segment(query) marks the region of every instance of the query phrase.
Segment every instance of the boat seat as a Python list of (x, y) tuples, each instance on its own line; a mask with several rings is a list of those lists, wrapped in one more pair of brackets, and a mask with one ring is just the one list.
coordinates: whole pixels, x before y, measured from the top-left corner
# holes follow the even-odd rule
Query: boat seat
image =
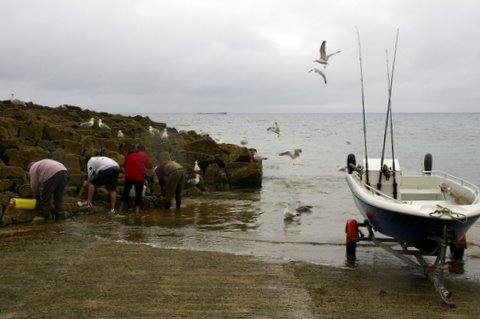
[(411, 201), (424, 200), (444, 200), (443, 192), (442, 194), (440, 187), (436, 188), (401, 188), (399, 192), (401, 196), (401, 200)]

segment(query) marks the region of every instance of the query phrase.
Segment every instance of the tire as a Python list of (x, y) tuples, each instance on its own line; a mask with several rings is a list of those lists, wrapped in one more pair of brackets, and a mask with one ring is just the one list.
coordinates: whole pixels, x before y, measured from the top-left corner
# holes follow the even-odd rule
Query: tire
[(464, 248), (458, 247), (454, 244), (452, 245), (450, 245), (451, 257), (452, 260), (461, 261), (463, 260), (464, 254)]
[(356, 159), (354, 154), (348, 154), (347, 159), (347, 169), (349, 174), (351, 174), (352, 173), (354, 169), (352, 168), (350, 164), (353, 164), (351, 165), (356, 166)]
[[(426, 153), (424, 159), (424, 171), (428, 172), (432, 171), (432, 155), (430, 153)], [(425, 173), (428, 175), (430, 175), (430, 173)]]
[(358, 224), (358, 223), (355, 219), (351, 219), (346, 222), (345, 233), (346, 231), (346, 250), (347, 258), (355, 257), (356, 253), (356, 247), (359, 235)]
[(466, 235), (464, 235), (455, 243), (450, 245), (451, 259), (458, 261), (462, 261), (464, 256), (464, 251), (467, 247), (467, 240)]
[(346, 250), (347, 258), (354, 258), (356, 255), (356, 242), (347, 242), (346, 246)]

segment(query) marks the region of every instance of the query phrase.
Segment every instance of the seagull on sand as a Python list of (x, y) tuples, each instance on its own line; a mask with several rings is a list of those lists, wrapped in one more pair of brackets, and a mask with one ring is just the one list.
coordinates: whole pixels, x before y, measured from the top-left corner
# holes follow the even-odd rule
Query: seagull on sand
[(88, 121), (80, 123), (80, 127), (89, 128), (93, 127), (94, 125), (95, 120), (93, 117)]
[(117, 137), (120, 138), (124, 138), (124, 135), (122, 131), (120, 130), (118, 130)]
[(150, 125), (148, 129), (151, 135), (155, 135), (160, 133), (160, 131), (158, 129), (154, 128), (151, 126)]
[(289, 209), (289, 204), (287, 203), (285, 203), (285, 208), (283, 212), (284, 221), (285, 220), (290, 220), (297, 216), (299, 216), (299, 214), (295, 212), (291, 212)]
[(302, 151), (301, 149), (295, 149), (293, 152), (289, 151), (284, 152), (280, 153), (279, 152), (279, 156), (283, 156), (286, 155), (290, 156), (291, 159), (294, 160), (299, 157)]
[(296, 211), (300, 213), (303, 212), (311, 212), (311, 210), (312, 206), (308, 205), (304, 205), (299, 199), (297, 202), (296, 200)]
[(324, 80), (325, 84), (327, 84), (327, 79), (325, 73), (321, 70), (317, 68), (312, 68), (314, 69), (309, 70), (309, 72), (314, 72), (319, 74)]
[(168, 137), (169, 137), (168, 135), (167, 128), (164, 128), (164, 130), (161, 136), (161, 140), (165, 142), (168, 142)]
[(99, 118), (98, 121), (98, 127), (102, 129), (110, 129), (110, 127), (106, 124), (101, 121), (103, 120)]
[(25, 102), (18, 99), (15, 99), (14, 97), (14, 93), (11, 93), (11, 97), (10, 100), (11, 104), (21, 106), (26, 106), (26, 103)]
[(275, 125), (267, 128), (267, 131), (270, 131), (277, 134), (279, 137), (280, 135), (280, 130), (277, 122), (275, 122)]
[(244, 137), (243, 137), (240, 142), (242, 144), (240, 145), (246, 146), (248, 144), (248, 140)]
[(326, 51), (326, 41), (323, 41), (320, 48), (320, 57), (318, 60), (314, 60), (314, 62), (317, 62), (324, 65), (324, 69), (328, 63), (328, 59), (332, 56), (336, 54), (341, 52), (342, 51), (338, 51), (328, 54), (327, 56)]

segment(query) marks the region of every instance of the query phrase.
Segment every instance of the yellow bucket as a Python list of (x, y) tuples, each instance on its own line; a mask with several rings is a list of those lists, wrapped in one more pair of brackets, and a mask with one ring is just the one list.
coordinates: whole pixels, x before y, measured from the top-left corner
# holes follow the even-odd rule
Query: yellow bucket
[(36, 199), (31, 199), (15, 198), (11, 198), (10, 200), (10, 204), (14, 206), (18, 209), (27, 210), (31, 210), (35, 209), (36, 205)]

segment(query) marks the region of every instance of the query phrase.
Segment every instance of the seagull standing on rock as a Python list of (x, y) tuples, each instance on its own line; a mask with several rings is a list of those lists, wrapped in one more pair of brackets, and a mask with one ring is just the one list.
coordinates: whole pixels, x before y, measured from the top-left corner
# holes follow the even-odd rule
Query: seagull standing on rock
[(162, 141), (167, 142), (168, 142), (168, 135), (167, 128), (164, 128), (164, 130), (161, 136)]
[(246, 146), (248, 144), (248, 140), (244, 137), (243, 137), (240, 142), (242, 146)]
[(187, 182), (188, 184), (192, 184), (194, 186), (198, 185), (200, 181), (200, 176), (199, 174), (195, 174), (195, 177), (193, 178), (188, 179)]
[(124, 138), (124, 135), (122, 131), (120, 130), (118, 130), (117, 137), (120, 138)]
[(93, 117), (88, 121), (80, 123), (80, 127), (89, 128), (93, 127), (94, 125), (95, 120)]
[(197, 161), (195, 161), (194, 164), (194, 169), (193, 167), (194, 172), (199, 173), (201, 170), (199, 166)]
[(99, 118), (98, 121), (98, 127), (102, 129), (110, 129), (110, 127), (106, 124), (101, 121), (103, 120)]
[(258, 161), (267, 160), (267, 157), (264, 157), (260, 155), (255, 151), (253, 154), (253, 156), (254, 160)]
[(22, 106), (26, 106), (26, 103), (25, 102), (18, 99), (15, 99), (14, 97), (14, 93), (11, 93), (11, 95), (10, 102), (14, 105)]
[(159, 130), (155, 128), (154, 128), (151, 126), (149, 126), (149, 129), (148, 129), (151, 135), (154, 135), (159, 134)]

